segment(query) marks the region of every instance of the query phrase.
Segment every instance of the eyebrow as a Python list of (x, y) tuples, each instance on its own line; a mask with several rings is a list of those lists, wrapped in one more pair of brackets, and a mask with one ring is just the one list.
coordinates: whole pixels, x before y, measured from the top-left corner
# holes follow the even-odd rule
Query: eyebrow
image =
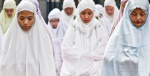
[(145, 13), (143, 10), (141, 13)]
[(28, 17), (32, 17), (34, 16), (30, 16)]
[(137, 13), (133, 11), (132, 11), (132, 13)]

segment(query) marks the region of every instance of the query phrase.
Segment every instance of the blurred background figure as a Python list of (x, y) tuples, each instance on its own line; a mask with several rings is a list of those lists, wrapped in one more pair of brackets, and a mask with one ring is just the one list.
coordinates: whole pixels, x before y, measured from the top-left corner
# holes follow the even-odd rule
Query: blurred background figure
[(118, 10), (117, 5), (116, 7), (116, 2), (113, 0), (105, 0), (104, 5), (105, 13), (103, 14), (107, 17), (106, 18), (110, 21), (111, 25), (117, 16), (119, 11)]
[(108, 37), (110, 35), (111, 25), (111, 24), (106, 17), (105, 18), (104, 11), (105, 11), (102, 5), (98, 4), (96, 5), (95, 5), (98, 12), (101, 16), (103, 20), (105, 25), (106, 25), (107, 33), (108, 31)]
[(62, 21), (61, 14), (61, 13), (59, 9), (56, 8), (54, 9), (50, 12), (48, 17), (49, 21), (48, 20), (48, 25), (50, 28), (51, 33), (52, 37), (52, 41), (54, 46), (55, 62), (56, 68), (56, 76), (60, 76), (60, 73), (63, 60), (62, 59), (61, 50), (61, 46), (63, 39), (64, 36), (68, 27), (67, 23), (63, 20)]
[(3, 34), (4, 35), (9, 27), (15, 15), (16, 9), (16, 2), (13, 0), (5, 0), (4, 3), (3, 8), (0, 14), (0, 24)]
[(64, 21), (68, 24), (70, 24), (71, 18), (73, 17), (76, 10), (75, 2), (72, 0), (64, 0), (63, 5), (63, 9), (61, 13), (61, 15)]
[(115, 20), (111, 29), (111, 33), (110, 36), (112, 34), (115, 28), (121, 19), (122, 18), (125, 6), (128, 0), (121, 0), (121, 4), (120, 7), (121, 5), (119, 13)]

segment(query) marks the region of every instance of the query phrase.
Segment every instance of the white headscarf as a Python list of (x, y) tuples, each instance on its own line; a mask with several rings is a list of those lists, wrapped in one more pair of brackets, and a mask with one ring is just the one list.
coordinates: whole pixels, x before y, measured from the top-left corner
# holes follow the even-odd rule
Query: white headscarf
[(54, 18), (58, 18), (59, 20), (59, 22), (56, 29), (53, 29), (53, 28), (50, 23), (50, 22), (48, 22), (48, 27), (49, 25), (52, 34), (52, 38), (54, 46), (55, 57), (56, 67), (57, 76), (59, 76), (61, 70), (62, 62), (61, 47), (61, 46), (63, 39), (64, 36), (68, 27), (67, 23), (63, 20), (62, 21), (61, 14), (61, 13), (59, 9), (56, 8), (54, 9), (50, 12), (48, 17), (49, 21), (52, 19)]
[(76, 19), (73, 23), (74, 24), (70, 25), (67, 31), (62, 44), (62, 51), (63, 63), (62, 67), (61, 74), (60, 76), (90, 76), (88, 75), (94, 76), (98, 76), (100, 75), (101, 61), (102, 61), (105, 48), (106, 43), (107, 45), (108, 36), (106, 31), (99, 21), (97, 20), (96, 19), (94, 15), (92, 19), (89, 23), (83, 23), (79, 15), (82, 11), (88, 8), (89, 9), (90, 9), (94, 14), (96, 10), (95, 3), (94, 4), (93, 0), (83, 0), (79, 3), (78, 8), (78, 15)]
[[(4, 39), (2, 49), (2, 53), (0, 57), (0, 76), (56, 76), (54, 59), (53, 57), (52, 44), (48, 34), (45, 29), (41, 21), (36, 13), (36, 8), (34, 4), (28, 1), (24, 1), (19, 4), (17, 8), (16, 14), (12, 22), (10, 27), (6, 33), (4, 37)], [(19, 24), (17, 19), (18, 13), (26, 10), (34, 13), (35, 22), (34, 23), (31, 28), (28, 32), (23, 31)]]
[(119, 11), (114, 0), (105, 0), (104, 4), (104, 8), (105, 10), (105, 6), (110, 6), (114, 7), (114, 14), (112, 15), (111, 16), (106, 13), (106, 9), (104, 13), (104, 14), (106, 17), (109, 21), (110, 21), (111, 25), (117, 16), (119, 12)]
[(104, 9), (102, 5), (96, 4), (98, 5), (95, 5), (98, 12), (103, 15), (102, 18), (106, 26), (107, 31), (108, 33), (108, 37), (110, 35), (111, 29), (111, 24), (105, 16), (104, 13)]
[[(76, 10), (76, 8), (74, 0), (64, 0), (63, 5), (63, 11), (62, 9), (61, 13), (62, 18), (69, 26), (71, 18), (73, 17)], [(73, 7), (73, 11), (72, 15), (68, 16), (65, 12), (64, 9), (68, 7)]]
[[(116, 28), (112, 34), (107, 45), (105, 56), (103, 62), (101, 74), (101, 76), (150, 76), (150, 50), (149, 52), (150, 46), (150, 40), (149, 42), (150, 36), (150, 21), (149, 8), (149, 4), (148, 0), (129, 0), (126, 5), (124, 13), (122, 18), (118, 24)], [(144, 24), (140, 27), (136, 27), (132, 22), (130, 18), (130, 15), (133, 10), (137, 8), (140, 8), (147, 13), (147, 18)]]

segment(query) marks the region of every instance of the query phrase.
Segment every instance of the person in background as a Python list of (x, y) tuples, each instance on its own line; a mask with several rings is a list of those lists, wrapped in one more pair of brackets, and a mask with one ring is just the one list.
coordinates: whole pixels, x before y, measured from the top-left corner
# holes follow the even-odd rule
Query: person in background
[(4, 36), (9, 27), (15, 15), (16, 9), (16, 2), (13, 0), (5, 0), (3, 6), (3, 8), (0, 14), (0, 24), (3, 34)]
[(118, 10), (118, 9), (114, 0), (105, 0), (104, 5), (105, 12), (104, 13), (105, 16), (110, 22), (112, 24), (117, 16), (119, 11)]
[(150, 40), (149, 42), (150, 36), (150, 24), (149, 5), (149, 1), (147, 0), (129, 0), (126, 5), (125, 8), (124, 13), (122, 18), (115, 29), (111, 36), (107, 45), (106, 51), (104, 57), (102, 66), (101, 75), (99, 76), (150, 76), (150, 50)]
[(61, 71), (60, 76), (98, 76), (100, 75), (101, 65), (105, 49), (106, 43), (107, 45), (108, 37), (107, 30), (105, 30), (105, 29), (101, 23), (95, 18), (95, 14), (96, 10), (95, 4), (93, 0), (81, 0), (81, 1), (78, 6), (77, 11), (78, 9), (78, 14), (76, 20), (69, 26), (63, 41), (62, 46), (62, 54), (63, 62)]
[(111, 29), (111, 32), (110, 37), (113, 32), (115, 28), (121, 19), (123, 15), (123, 12), (126, 4), (128, 0), (121, 0), (121, 5), (119, 13), (115, 20)]
[(68, 27), (67, 23), (63, 20), (62, 21), (61, 14), (61, 13), (59, 9), (56, 8), (54, 9), (49, 13), (48, 17), (49, 21), (48, 20), (48, 25), (50, 28), (51, 33), (52, 37), (52, 41), (54, 45), (55, 58), (56, 72), (56, 76), (60, 76), (61, 66), (62, 68), (62, 61), (63, 63), (62, 59), (61, 50), (62, 52), (61, 47), (61, 46), (63, 39), (63, 38), (66, 32)]
[(111, 24), (105, 16), (104, 13), (104, 9), (102, 5), (97, 4), (95, 5), (97, 10), (99, 14), (99, 16), (100, 14), (106, 26), (107, 31), (108, 33), (108, 37), (110, 34), (111, 28)]
[(47, 32), (44, 27), (41, 20), (40, 19), (37, 14), (37, 10), (35, 5), (32, 2), (28, 1), (22, 1), (17, 7), (16, 14), (9, 28), (4, 37), (1, 55), (0, 58), (0, 76), (56, 76), (56, 72), (54, 60), (53, 53), (52, 43)]
[(63, 10), (61, 12), (62, 19), (69, 25), (70, 25), (71, 18), (73, 17), (76, 10), (76, 8), (74, 0), (64, 0), (63, 5)]

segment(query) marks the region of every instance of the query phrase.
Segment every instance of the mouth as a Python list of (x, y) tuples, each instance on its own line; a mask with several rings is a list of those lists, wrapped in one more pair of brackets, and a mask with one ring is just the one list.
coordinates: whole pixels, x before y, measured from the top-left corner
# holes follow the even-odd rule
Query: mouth
[(28, 26), (23, 26), (23, 28), (27, 29), (28, 28), (30, 27)]
[(71, 13), (66, 13), (69, 15), (71, 15)]
[(86, 22), (88, 22), (88, 20), (83, 20)]
[(139, 24), (142, 22), (138, 21), (135, 23)]

